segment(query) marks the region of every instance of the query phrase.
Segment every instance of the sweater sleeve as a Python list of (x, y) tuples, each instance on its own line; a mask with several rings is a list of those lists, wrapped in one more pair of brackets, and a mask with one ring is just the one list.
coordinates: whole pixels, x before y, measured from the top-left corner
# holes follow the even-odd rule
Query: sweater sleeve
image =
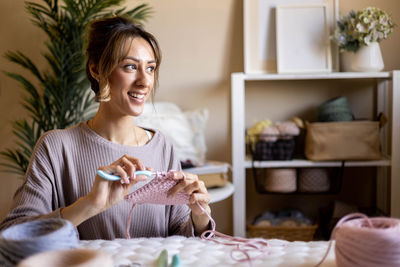
[(16, 191), (11, 208), (11, 210), (5, 219), (0, 225), (0, 231), (12, 225), (40, 218), (60, 217), (60, 210), (58, 207), (54, 207), (54, 198), (52, 174), (52, 169), (49, 159), (50, 157), (48, 149), (46, 149), (45, 138), (42, 136), (39, 140), (36, 146), (25, 176), (25, 183)]

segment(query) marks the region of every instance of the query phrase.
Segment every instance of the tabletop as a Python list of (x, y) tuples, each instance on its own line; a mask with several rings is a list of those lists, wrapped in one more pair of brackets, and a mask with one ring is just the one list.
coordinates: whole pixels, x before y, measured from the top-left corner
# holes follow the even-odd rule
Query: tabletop
[[(168, 257), (170, 263), (174, 254), (178, 254), (181, 260), (182, 267), (189, 266), (255, 266), (277, 266), (281, 267), (294, 266), (302, 267), (315, 266), (323, 257), (328, 248), (329, 242), (325, 241), (321, 241), (303, 242), (299, 241), (291, 242), (277, 239), (265, 240), (268, 244), (266, 252), (262, 253), (255, 251), (248, 251), (252, 262), (240, 262), (236, 261), (231, 257), (231, 253), (234, 247), (222, 244), (218, 244), (208, 240), (203, 240), (197, 237), (192, 237), (188, 238), (180, 236), (173, 236), (165, 238), (145, 238), (105, 240), (80, 241), (83, 248), (99, 249), (111, 254), (114, 262), (114, 266), (120, 267), (135, 266), (155, 266), (158, 256), (164, 248), (168, 251)], [(321, 267), (335, 267), (334, 241), (328, 255)], [(238, 258), (243, 257), (240, 253), (235, 252)]]

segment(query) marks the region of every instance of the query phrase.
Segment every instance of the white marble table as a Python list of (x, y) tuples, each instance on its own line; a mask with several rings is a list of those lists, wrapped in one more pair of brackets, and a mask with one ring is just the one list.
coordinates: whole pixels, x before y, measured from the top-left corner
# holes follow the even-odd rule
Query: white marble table
[[(140, 266), (155, 266), (158, 255), (164, 249), (168, 249), (169, 262), (174, 254), (179, 254), (181, 261), (183, 267), (189, 267), (205, 266), (209, 267), (234, 266), (250, 266), (250, 264), (245, 262), (241, 263), (233, 260), (230, 255), (232, 247), (215, 243), (197, 238), (187, 238), (179, 236), (174, 236), (166, 238), (154, 238), (118, 239), (111, 241), (100, 240), (86, 241), (81, 241), (81, 245), (85, 248), (99, 249), (112, 255), (115, 267)], [(329, 243), (324, 241), (302, 242), (290, 242), (282, 240), (273, 239), (267, 241), (269, 246), (268, 251), (252, 261), (252, 266), (256, 266), (303, 267), (315, 266), (323, 256), (326, 251)], [(327, 258), (321, 266), (324, 267), (336, 267), (334, 251), (332, 246)], [(256, 256), (259, 252), (251, 252), (250, 256)]]

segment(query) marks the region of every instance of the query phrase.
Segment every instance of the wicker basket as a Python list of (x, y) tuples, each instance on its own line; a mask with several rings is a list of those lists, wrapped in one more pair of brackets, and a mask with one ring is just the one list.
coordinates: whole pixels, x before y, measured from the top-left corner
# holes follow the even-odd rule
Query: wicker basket
[(252, 155), (253, 160), (289, 160), (293, 159), (293, 157), (295, 146), (295, 141), (293, 136), (274, 136), (277, 140), (273, 142), (259, 140), (260, 135), (255, 136), (249, 136), (249, 141), (250, 139), (249, 145), (250, 151)]
[(259, 237), (267, 239), (281, 239), (291, 241), (312, 241), (316, 230), (319, 226), (317, 224), (308, 226), (298, 226), (294, 227), (286, 226), (256, 226), (249, 223), (247, 225), (248, 233), (250, 237)]

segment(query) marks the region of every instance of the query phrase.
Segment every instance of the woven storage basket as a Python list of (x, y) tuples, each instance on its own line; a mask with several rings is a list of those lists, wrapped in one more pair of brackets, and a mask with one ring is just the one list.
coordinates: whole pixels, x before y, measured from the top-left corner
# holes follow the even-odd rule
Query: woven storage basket
[(319, 226), (317, 224), (308, 226), (299, 226), (295, 227), (283, 226), (255, 226), (248, 223), (247, 225), (249, 237), (259, 237), (267, 239), (281, 239), (291, 241), (312, 241), (316, 230)]
[(280, 139), (275, 142), (271, 142), (259, 141), (255, 144), (255, 147), (253, 155), (253, 160), (289, 160), (293, 159), (293, 154), (295, 146), (295, 142), (293, 138), (287, 139)]
[[(257, 135), (247, 135), (248, 145), (250, 152), (252, 156), (253, 160), (260, 160), (258, 161), (267, 160), (289, 160), (293, 159), (294, 152), (296, 143), (295, 141), (295, 137), (290, 135), (271, 135), (259, 134)], [(273, 141), (265, 141), (267, 140), (275, 140)]]

